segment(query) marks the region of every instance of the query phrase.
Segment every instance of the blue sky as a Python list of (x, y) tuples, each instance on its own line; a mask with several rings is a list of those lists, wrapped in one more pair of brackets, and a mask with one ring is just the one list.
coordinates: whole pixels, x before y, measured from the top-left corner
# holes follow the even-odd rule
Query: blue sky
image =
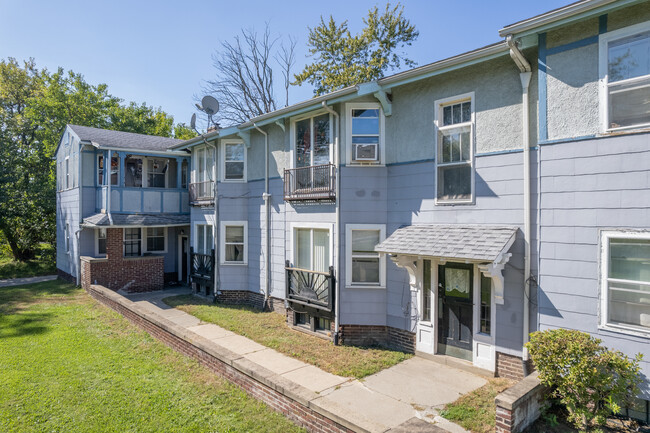
[[(306, 45), (308, 28), (318, 24), (320, 16), (333, 15), (337, 21), (348, 20), (351, 30), (358, 31), (362, 26), (362, 19), (376, 3), (381, 9), (386, 2), (364, 0), (296, 1), (208, 1), (196, 0), (174, 1), (144, 1), (130, 0), (92, 1), (60, 0), (54, 1), (0, 0), (0, 58), (13, 57), (21, 61), (33, 56), (38, 66), (53, 70), (60, 66), (82, 74), (91, 84), (106, 83), (111, 93), (128, 101), (143, 102), (161, 108), (174, 116), (176, 122), (187, 122), (194, 111), (194, 95), (201, 96), (203, 81), (214, 76), (211, 55), (219, 46), (220, 41), (229, 40), (243, 28), (263, 29), (266, 21), (276, 35), (291, 35), (298, 39), (296, 73), (309, 61)], [(406, 52), (419, 66), (499, 41), (498, 30), (503, 26), (567, 4), (570, 0), (479, 0), (470, 1), (411, 0), (402, 2), (406, 15), (420, 32), (420, 37)], [(294, 103), (310, 98), (313, 92), (308, 85), (290, 89), (290, 102)]]

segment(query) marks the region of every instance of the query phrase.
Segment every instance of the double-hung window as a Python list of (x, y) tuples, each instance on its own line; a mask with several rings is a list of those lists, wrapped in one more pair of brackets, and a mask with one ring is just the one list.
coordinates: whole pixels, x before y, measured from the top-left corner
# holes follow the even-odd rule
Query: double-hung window
[(97, 162), (97, 185), (107, 185), (108, 181), (107, 177), (109, 172), (111, 185), (118, 185), (119, 175), (119, 157), (115, 156), (111, 157), (111, 167), (109, 168), (105, 167), (105, 157), (99, 154)]
[(646, 22), (604, 34), (600, 36), (600, 65), (601, 117), (604, 131), (645, 126), (650, 126), (650, 24)]
[(347, 104), (347, 140), (349, 148), (350, 156), (348, 161), (353, 164), (376, 164), (382, 162), (384, 153), (383, 140), (383, 115), (379, 105), (372, 103), (365, 103), (361, 104)]
[(247, 264), (247, 221), (222, 221), (221, 226), (221, 262), (225, 264)]
[(140, 256), (142, 252), (141, 239), (141, 228), (124, 228), (124, 256), (129, 257)]
[(197, 198), (210, 198), (214, 196), (214, 187), (212, 182), (214, 181), (214, 167), (213, 150), (206, 147), (201, 147), (196, 150), (195, 156), (192, 160), (194, 165), (194, 172), (195, 194)]
[(319, 272), (328, 272), (331, 265), (330, 228), (294, 227), (294, 266), (298, 268)]
[(96, 254), (101, 256), (106, 255), (107, 247), (107, 228), (99, 228), (95, 230), (96, 236)]
[(385, 260), (379, 253), (375, 252), (375, 246), (385, 239), (385, 226), (372, 224), (346, 224), (346, 252), (347, 260), (346, 283), (348, 287), (385, 287)]
[(474, 110), (473, 103), (473, 93), (436, 102), (437, 152), (437, 203), (471, 203), (473, 199), (474, 182), (473, 163)]
[(66, 252), (70, 252), (70, 227), (69, 223), (66, 223), (65, 226), (64, 238), (65, 244), (65, 250)]
[(195, 240), (194, 244), (196, 253), (210, 255), (212, 252), (214, 240), (212, 229), (212, 225), (208, 224), (195, 224)]
[(231, 141), (223, 140), (223, 164), (222, 168), (223, 178), (224, 181), (244, 181), (246, 174), (246, 149), (244, 143), (240, 141)]
[(602, 231), (601, 239), (601, 324), (634, 331), (650, 332), (650, 232), (628, 232)]
[(163, 227), (150, 227), (146, 229), (147, 240), (146, 242), (147, 248), (147, 252), (166, 252), (166, 229)]
[(70, 163), (70, 158), (69, 156), (65, 158), (65, 189), (70, 189), (72, 184), (71, 184)]

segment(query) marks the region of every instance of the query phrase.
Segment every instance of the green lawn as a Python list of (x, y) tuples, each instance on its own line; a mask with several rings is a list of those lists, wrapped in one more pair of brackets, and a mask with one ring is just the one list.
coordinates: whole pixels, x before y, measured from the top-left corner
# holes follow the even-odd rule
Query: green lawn
[(337, 375), (349, 377), (362, 378), (394, 365), (413, 356), (407, 353), (379, 348), (364, 348), (349, 346), (335, 346), (332, 342), (291, 329), (287, 326), (283, 315), (272, 312), (262, 312), (253, 308), (241, 306), (227, 306), (209, 303), (191, 295), (183, 295), (163, 299), (165, 303), (191, 314), (205, 322), (212, 323), (246, 337), (268, 347)]
[(66, 283), (56, 281), (32, 285), (0, 289), (0, 431), (9, 432), (288, 432), (301, 430), (286, 419), (192, 360), (177, 353), (155, 340), (114, 312), (92, 300), (85, 292)]
[(14, 261), (10, 251), (6, 245), (0, 245), (0, 279), (4, 279), (56, 274), (55, 255), (50, 244), (42, 244), (36, 259), (25, 262)]

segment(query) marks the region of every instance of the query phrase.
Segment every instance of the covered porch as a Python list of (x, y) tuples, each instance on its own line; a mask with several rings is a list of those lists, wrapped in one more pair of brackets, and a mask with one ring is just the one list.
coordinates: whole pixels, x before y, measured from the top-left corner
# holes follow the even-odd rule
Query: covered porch
[(473, 225), (436, 225), (407, 226), (399, 229), (376, 247), (376, 251), (387, 254), (396, 265), (408, 272), (410, 288), (415, 315), (416, 351), (424, 355), (444, 355), (465, 360), (475, 367), (492, 372), (496, 372), (496, 306), (504, 304), (504, 268), (512, 255), (509, 251), (515, 240), (517, 228)]

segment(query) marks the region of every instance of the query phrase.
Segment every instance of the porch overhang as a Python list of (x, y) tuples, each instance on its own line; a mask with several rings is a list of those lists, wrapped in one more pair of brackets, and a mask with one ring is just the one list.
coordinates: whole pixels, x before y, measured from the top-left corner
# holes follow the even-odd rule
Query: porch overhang
[(83, 219), (81, 226), (88, 228), (106, 228), (143, 227), (163, 227), (186, 226), (190, 225), (190, 215), (186, 214), (177, 215), (163, 214), (118, 214), (112, 213), (113, 224), (111, 224), (108, 215), (104, 213), (99, 213), (90, 216)]
[(442, 262), (452, 261), (477, 264), (479, 270), (487, 277), (492, 279), (496, 304), (504, 304), (504, 280), (503, 271), (512, 254), (508, 253), (515, 239), (518, 228), (510, 226), (456, 225), (431, 224), (433, 225), (414, 225), (400, 228), (382, 242), (375, 247), (375, 251), (390, 255), (393, 262), (398, 266), (406, 269), (409, 274), (409, 283), (413, 291), (418, 290), (418, 276), (417, 261), (422, 258), (430, 258), (437, 259)]

